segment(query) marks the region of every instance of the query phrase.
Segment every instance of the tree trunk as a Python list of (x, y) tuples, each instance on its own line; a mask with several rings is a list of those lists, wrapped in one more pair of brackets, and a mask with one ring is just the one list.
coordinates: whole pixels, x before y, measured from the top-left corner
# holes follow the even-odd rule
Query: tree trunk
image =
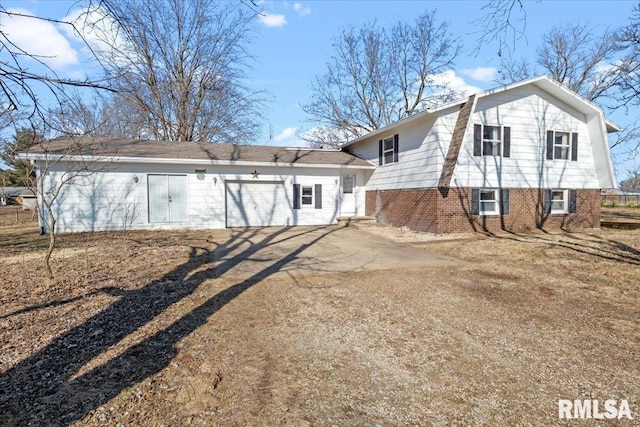
[(52, 214), (50, 208), (49, 211), (50, 222), (49, 237), (49, 244), (46, 255), (44, 260), (45, 268), (46, 273), (49, 279), (54, 279), (55, 277), (54, 273), (51, 267), (50, 262), (52, 254), (55, 248), (56, 241), (55, 230), (55, 219)]

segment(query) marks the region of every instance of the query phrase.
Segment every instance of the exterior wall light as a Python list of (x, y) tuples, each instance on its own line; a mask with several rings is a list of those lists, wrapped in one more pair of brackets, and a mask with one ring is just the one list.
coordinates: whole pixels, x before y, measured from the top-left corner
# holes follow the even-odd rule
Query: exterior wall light
[(134, 175), (133, 179), (134, 183), (138, 183), (139, 181), (139, 177), (136, 175)]

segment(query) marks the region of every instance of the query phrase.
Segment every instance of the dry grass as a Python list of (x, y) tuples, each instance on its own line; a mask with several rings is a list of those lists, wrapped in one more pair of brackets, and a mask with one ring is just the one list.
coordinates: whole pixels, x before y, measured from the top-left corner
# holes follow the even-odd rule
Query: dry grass
[[(0, 262), (0, 424), (91, 425), (444, 425), (557, 425), (557, 399), (628, 399), (637, 420), (640, 415), (640, 231), (593, 231), (579, 234), (467, 235), (452, 239), (431, 239), (408, 232), (387, 231), (388, 237), (435, 252), (465, 260), (463, 266), (324, 273), (306, 271), (241, 280), (224, 272), (220, 261), (224, 252), (247, 242), (231, 231), (191, 232), (133, 232), (130, 250), (125, 254), (121, 233), (74, 234), (61, 236), (55, 262), (58, 278), (50, 283), (43, 278), (40, 262), (46, 241), (32, 224), (0, 227), (2, 258)], [(272, 263), (252, 236), (251, 257)]]

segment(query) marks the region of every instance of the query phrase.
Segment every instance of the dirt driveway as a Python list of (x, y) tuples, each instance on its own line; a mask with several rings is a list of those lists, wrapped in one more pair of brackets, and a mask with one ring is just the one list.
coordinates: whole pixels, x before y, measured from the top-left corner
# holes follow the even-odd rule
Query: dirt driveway
[[(15, 250), (10, 236), (1, 262), (3, 286), (0, 290), (0, 340), (3, 352), (0, 361), (0, 424), (95, 425), (384, 425), (558, 425), (558, 399), (627, 399), (637, 419), (616, 421), (623, 425), (634, 425), (640, 415), (640, 287), (640, 234), (612, 232), (580, 235), (476, 237), (460, 241), (399, 243), (351, 228), (301, 228), (199, 232), (135, 233), (124, 256), (119, 234), (70, 235), (63, 239), (58, 269), (66, 268), (57, 283), (45, 286), (31, 276), (20, 276), (24, 266), (25, 233), (16, 231)], [(40, 250), (35, 236), (34, 254)], [(80, 266), (87, 262), (85, 277)]]

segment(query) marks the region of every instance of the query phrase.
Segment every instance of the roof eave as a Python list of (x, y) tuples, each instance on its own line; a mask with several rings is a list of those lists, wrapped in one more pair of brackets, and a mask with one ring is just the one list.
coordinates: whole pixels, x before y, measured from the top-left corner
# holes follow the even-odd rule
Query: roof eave
[(607, 133), (611, 133), (618, 132), (622, 131), (622, 127), (621, 127), (615, 123), (607, 119), (605, 119), (605, 121)]
[(192, 159), (170, 158), (132, 157), (116, 156), (114, 157), (106, 156), (101, 157), (97, 156), (63, 155), (26, 153), (19, 153), (19, 158), (23, 160), (46, 161), (57, 162), (61, 161), (76, 162), (81, 162), (85, 164), (107, 162), (122, 163), (163, 164), (204, 165), (225, 166), (278, 167), (319, 168), (344, 169), (375, 169), (374, 164), (364, 165), (343, 164), (331, 163), (307, 163), (285, 162), (238, 161), (211, 159)]
[(366, 134), (351, 141), (345, 143), (340, 147), (345, 148), (373, 136), (388, 132), (404, 124), (409, 123), (422, 117), (437, 113), (444, 110), (454, 107), (457, 105), (464, 104), (468, 99), (470, 95), (466, 96), (433, 109), (428, 109), (402, 119)]

